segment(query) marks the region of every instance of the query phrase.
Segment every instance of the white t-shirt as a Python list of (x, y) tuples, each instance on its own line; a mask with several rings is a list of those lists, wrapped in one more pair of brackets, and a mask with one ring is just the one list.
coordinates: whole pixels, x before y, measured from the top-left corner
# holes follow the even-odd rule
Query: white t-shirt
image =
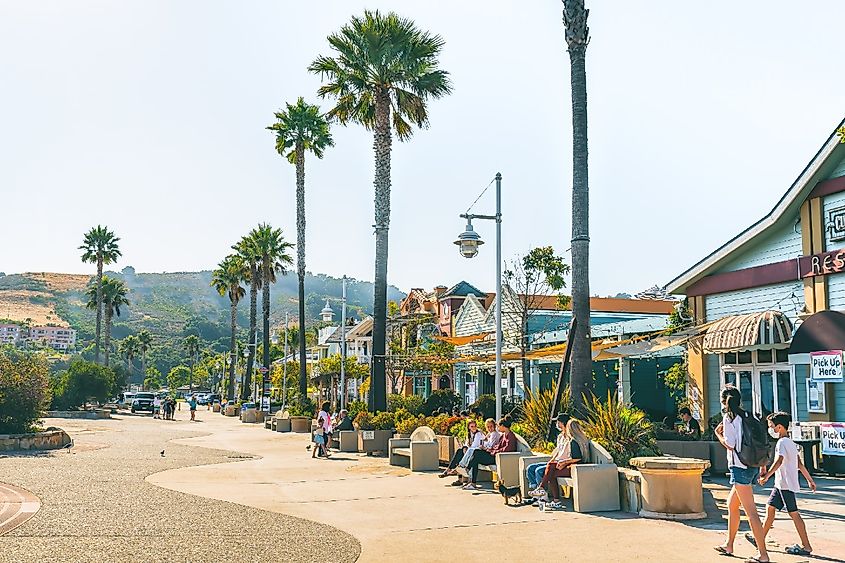
[(783, 457), (783, 461), (775, 473), (775, 487), (781, 491), (786, 490), (794, 492), (800, 492), (798, 461), (798, 445), (788, 437), (783, 437), (778, 440), (775, 449), (775, 460), (779, 457)]
[(736, 452), (741, 451), (742, 435), (742, 418), (738, 415), (731, 420), (726, 413), (723, 417), (723, 433), (725, 441), (733, 450), (726, 450), (727, 456), (728, 467), (735, 467), (746, 469), (748, 468), (740, 461)]
[(322, 418), (322, 427), (325, 433), (332, 433), (332, 424), (331, 417), (328, 413), (324, 411), (320, 411), (318, 416), (318, 420)]
[(488, 434), (485, 438), (483, 442), (483, 446), (487, 449), (489, 449), (496, 445), (499, 442), (501, 435), (497, 430), (494, 430)]
[(468, 436), (467, 445), (470, 448), (478, 448), (482, 443), (484, 439), (484, 434), (480, 431), (476, 431), (471, 440), (470, 440)]

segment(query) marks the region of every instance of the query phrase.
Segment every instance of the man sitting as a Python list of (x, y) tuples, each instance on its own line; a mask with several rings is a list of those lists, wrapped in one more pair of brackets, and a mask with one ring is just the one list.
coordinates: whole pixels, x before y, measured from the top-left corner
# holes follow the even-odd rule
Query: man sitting
[(679, 414), (682, 421), (682, 424), (680, 429), (680, 433), (688, 436), (695, 440), (701, 440), (702, 432), (699, 422), (692, 417), (690, 409), (688, 407), (684, 407), (679, 410)]

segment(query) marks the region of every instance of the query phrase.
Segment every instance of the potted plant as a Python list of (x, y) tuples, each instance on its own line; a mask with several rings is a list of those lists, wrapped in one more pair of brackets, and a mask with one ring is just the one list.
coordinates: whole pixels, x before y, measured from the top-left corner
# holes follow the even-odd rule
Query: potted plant
[(294, 404), (289, 407), (291, 431), (297, 433), (310, 433), (311, 429), (311, 421), (314, 410), (314, 406), (310, 399), (305, 399)]
[(449, 463), (454, 455), (458, 445), (458, 440), (450, 432), (452, 427), (461, 422), (461, 417), (452, 417), (448, 415), (443, 414), (426, 418), (426, 424), (434, 430), (436, 439), (439, 447), (439, 460), (444, 463)]
[(394, 438), (410, 438), (411, 433), (418, 428), (423, 425), (423, 417), (417, 417), (406, 410), (400, 409), (395, 412), (395, 431)]
[(355, 419), (355, 424), (358, 429), (359, 447), (359, 452), (365, 452), (369, 454), (377, 451), (386, 452), (388, 448), (388, 441), (393, 435), (393, 431), (395, 424), (394, 413), (386, 412), (377, 413), (373, 416), (366, 412), (361, 411)]

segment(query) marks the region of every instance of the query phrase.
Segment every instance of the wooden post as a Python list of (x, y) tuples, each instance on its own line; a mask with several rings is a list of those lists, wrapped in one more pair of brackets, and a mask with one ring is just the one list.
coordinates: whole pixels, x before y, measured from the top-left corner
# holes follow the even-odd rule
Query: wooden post
[[(550, 421), (556, 416), (556, 410), (561, 400), (563, 392), (563, 388), (564, 376), (569, 367), (572, 350), (572, 337), (578, 319), (573, 317), (569, 328), (564, 358), (561, 364), (556, 385), (554, 397), (551, 407), (551, 411), (549, 417)], [(552, 437), (556, 429), (555, 424), (550, 422), (547, 439), (552, 442)]]

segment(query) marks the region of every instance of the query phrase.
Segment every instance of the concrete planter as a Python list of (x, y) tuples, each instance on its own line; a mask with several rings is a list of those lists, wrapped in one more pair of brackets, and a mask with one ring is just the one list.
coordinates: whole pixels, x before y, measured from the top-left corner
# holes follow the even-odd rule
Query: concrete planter
[(641, 478), (642, 508), (639, 513), (642, 517), (675, 520), (703, 519), (707, 516), (703, 506), (702, 473), (710, 464), (708, 460), (689, 458), (663, 457), (636, 457), (631, 459), (630, 464), (640, 470)]
[(214, 403), (212, 407), (212, 411), (215, 413), (216, 413), (220, 412), (221, 408), (221, 407), (220, 403)]
[(311, 421), (310, 417), (300, 416), (294, 416), (289, 419), (290, 423), (291, 431), (295, 433), (309, 433), (311, 428)]
[(254, 423), (258, 422), (257, 417), (257, 413), (256, 409), (250, 408), (246, 409), (242, 409), (240, 417), (242, 423)]
[(457, 450), (459, 443), (457, 438), (453, 436), (438, 435), (434, 436), (437, 441), (439, 453), (438, 454), (439, 461), (442, 463), (448, 464), (451, 460)]
[(276, 432), (291, 432), (291, 418), (276, 418), (276, 426), (275, 428)]
[(95, 410), (73, 411), (47, 411), (45, 416), (51, 418), (87, 419), (107, 419), (111, 418), (111, 409), (93, 409)]
[(0, 435), (0, 451), (24, 451), (60, 449), (71, 443), (71, 439), (67, 433), (59, 429), (42, 432), (22, 434), (4, 434)]
[(723, 473), (727, 472), (727, 466), (725, 450), (718, 442), (702, 441), (668, 440), (657, 440), (657, 446), (664, 455), (669, 455), (684, 458), (689, 458), (709, 460), (711, 466), (710, 470), (714, 473), (719, 473), (720, 468), (724, 468)]
[(388, 444), (393, 434), (393, 430), (358, 430), (358, 451), (367, 453), (380, 452), (388, 452)]
[(630, 513), (638, 514), (643, 507), (641, 484), (641, 475), (639, 471), (632, 469), (618, 467), (620, 499), (620, 510)]
[(232, 417), (239, 416), (240, 412), (239, 407), (233, 404), (229, 405), (227, 404), (224, 410), (224, 415)]

